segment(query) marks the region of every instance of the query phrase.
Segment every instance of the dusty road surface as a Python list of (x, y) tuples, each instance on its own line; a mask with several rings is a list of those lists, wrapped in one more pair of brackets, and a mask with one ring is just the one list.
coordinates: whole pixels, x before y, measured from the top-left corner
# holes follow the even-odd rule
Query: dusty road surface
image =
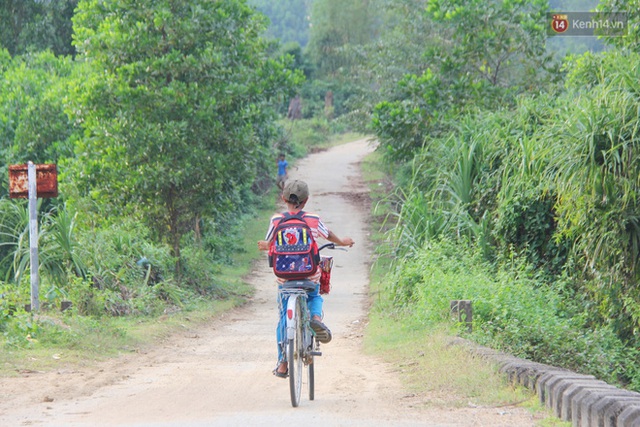
[(186, 327), (184, 331), (155, 348), (142, 354), (132, 354), (89, 368), (61, 368), (55, 372), (25, 373), (20, 378), (0, 379), (0, 427), (25, 426), (264, 426), (302, 425), (343, 426), (533, 426), (532, 416), (525, 410), (517, 408), (451, 408), (430, 404), (430, 396), (411, 396), (401, 387), (396, 368), (361, 352), (363, 326), (366, 322), (367, 294), (371, 247), (367, 241), (368, 231), (366, 188), (360, 176), (359, 163), (373, 148), (365, 139), (311, 155), (290, 172), (292, 177), (308, 180), (312, 196), (306, 208), (321, 215), (330, 229), (340, 236), (352, 236), (357, 244), (347, 252), (333, 251), (335, 263), (332, 275), (333, 290), (325, 300), (325, 320), (335, 335), (332, 342), (322, 346), (323, 355), (316, 359), (316, 380), (315, 401), (309, 401), (305, 393), (299, 408), (291, 408), (288, 381), (274, 377), (271, 372), (276, 362), (275, 327), (277, 320), (276, 296), (273, 278), (265, 261), (257, 264), (251, 281), (258, 290), (251, 302), (202, 327)]

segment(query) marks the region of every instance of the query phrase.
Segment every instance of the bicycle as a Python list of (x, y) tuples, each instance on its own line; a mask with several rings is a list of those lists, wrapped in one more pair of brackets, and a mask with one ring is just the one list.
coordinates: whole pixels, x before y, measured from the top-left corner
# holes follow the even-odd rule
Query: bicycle
[[(318, 284), (309, 280), (291, 280), (282, 284), (279, 291), (282, 300), (286, 302), (286, 339), (284, 343), (283, 353), (288, 366), (289, 384), (292, 407), (299, 407), (302, 390), (303, 365), (307, 370), (309, 394), (309, 400), (314, 401), (314, 384), (315, 380), (314, 363), (314, 357), (322, 355), (320, 344), (315, 338), (315, 334), (310, 326), (311, 316), (307, 304), (307, 292), (313, 292)], [(320, 247), (319, 251), (326, 248), (335, 249), (335, 244), (329, 243)]]

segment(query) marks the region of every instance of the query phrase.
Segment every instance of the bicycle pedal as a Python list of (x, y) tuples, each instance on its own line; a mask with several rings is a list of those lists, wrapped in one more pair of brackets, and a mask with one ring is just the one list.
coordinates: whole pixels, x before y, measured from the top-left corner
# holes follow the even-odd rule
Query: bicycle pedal
[(312, 351), (309, 353), (313, 356), (322, 356), (322, 352), (320, 351)]

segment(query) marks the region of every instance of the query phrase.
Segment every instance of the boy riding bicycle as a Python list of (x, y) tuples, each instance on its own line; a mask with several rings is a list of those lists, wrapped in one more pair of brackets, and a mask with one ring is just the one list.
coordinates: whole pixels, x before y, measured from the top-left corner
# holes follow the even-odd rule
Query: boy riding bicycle
[[(309, 191), (306, 183), (299, 180), (293, 180), (286, 183), (283, 189), (282, 198), (286, 204), (288, 213), (292, 215), (300, 214), (311, 230), (315, 240), (321, 237), (340, 246), (353, 246), (354, 242), (351, 237), (340, 238), (327, 228), (317, 215), (302, 211), (309, 197)], [(319, 293), (320, 269), (306, 279), (316, 283), (316, 289), (308, 294), (307, 302), (311, 315), (311, 326), (319, 342), (324, 343), (330, 342), (332, 337), (330, 331), (322, 321), (322, 314), (323, 298)], [(284, 313), (286, 306), (283, 301), (279, 301), (280, 311), (280, 318), (277, 330), (278, 352), (278, 365), (273, 372), (277, 377), (286, 378), (288, 374), (287, 365), (282, 352), (282, 345), (284, 338)], [(284, 217), (285, 213), (274, 215), (271, 219), (269, 228), (266, 235), (265, 240), (258, 241), (258, 249), (263, 250), (269, 250), (275, 229)], [(286, 279), (277, 278), (278, 284), (282, 285)]]

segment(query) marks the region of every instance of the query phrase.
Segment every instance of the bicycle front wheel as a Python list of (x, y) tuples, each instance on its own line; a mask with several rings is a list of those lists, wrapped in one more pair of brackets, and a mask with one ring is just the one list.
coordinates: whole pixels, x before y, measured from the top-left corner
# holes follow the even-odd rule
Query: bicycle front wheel
[(290, 387), (291, 401), (293, 407), (299, 406), (302, 387), (303, 365), (303, 360), (304, 346), (302, 334), (302, 323), (300, 303), (296, 304), (295, 319), (295, 323), (296, 327), (294, 337), (288, 341), (287, 355), (288, 359), (289, 383)]

